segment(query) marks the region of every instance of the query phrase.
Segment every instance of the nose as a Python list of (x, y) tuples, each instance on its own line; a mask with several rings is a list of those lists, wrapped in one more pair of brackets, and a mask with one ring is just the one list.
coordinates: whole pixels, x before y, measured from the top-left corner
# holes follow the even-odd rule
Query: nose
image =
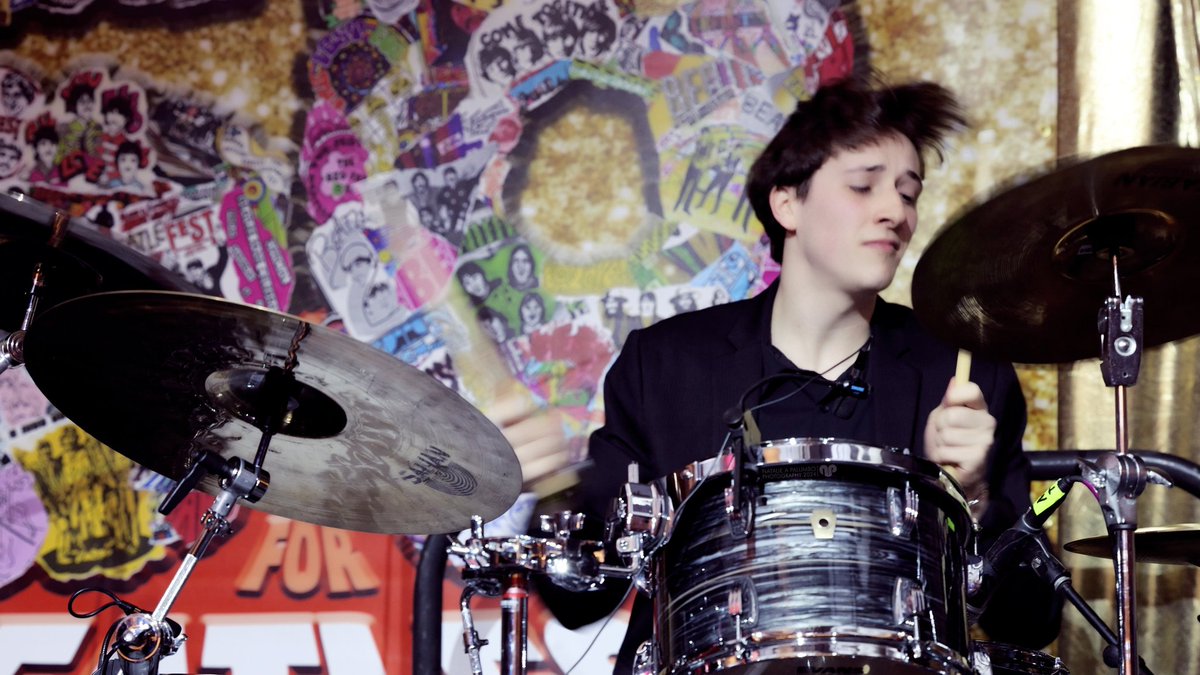
[(909, 207), (902, 193), (898, 189), (880, 190), (880, 198), (877, 212), (879, 221), (886, 224), (893, 229), (902, 228), (913, 225), (909, 221)]

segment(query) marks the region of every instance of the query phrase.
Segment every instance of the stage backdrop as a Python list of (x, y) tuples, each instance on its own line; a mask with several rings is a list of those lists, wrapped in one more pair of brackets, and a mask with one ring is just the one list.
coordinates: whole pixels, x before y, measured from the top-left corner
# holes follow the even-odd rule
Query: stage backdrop
[[(1002, 182), (1044, 168), (1056, 155), (1058, 3), (1045, 0), (985, 7), (968, 0), (935, 3), (817, 0), (478, 0), (322, 0), (311, 2), (46, 0), (7, 3), (0, 74), (0, 184), (86, 219), (210, 294), (299, 315), (395, 355), (403, 367), (424, 371), (488, 414), (519, 399), (554, 428), (555, 465), (583, 461), (586, 436), (604, 420), (597, 391), (627, 332), (677, 313), (754, 295), (776, 275), (744, 193), (744, 171), (796, 102), (826, 82), (871, 65), (894, 80), (931, 78), (956, 89), (969, 110), (973, 128), (951, 141), (945, 164), (931, 162), (918, 237), (888, 298), (905, 302), (916, 258), (938, 228)], [(103, 587), (142, 607), (154, 607), (196, 534), (208, 497), (193, 495), (167, 519), (154, 512), (166, 482), (92, 440), (53, 409), (21, 369), (0, 378), (0, 674), (90, 673), (115, 610), (85, 621), (67, 615), (66, 598), (82, 587)], [(200, 564), (172, 613), (190, 635), (184, 649), (161, 672), (289, 673), (405, 673), (410, 671), (412, 579), (421, 538), (339, 531), (238, 507), (233, 530)], [(569, 635), (534, 599), (531, 618), (531, 671), (605, 673), (623, 632), (626, 613)], [(1057, 447), (1056, 369), (1021, 368), (1031, 411), (1029, 447)], [(442, 659), (446, 672), (466, 672), (456, 601), (461, 588), (453, 568), (445, 584)], [(499, 610), (494, 602), (476, 601), (488, 672), (496, 671)], [(569, 482), (570, 471), (525, 486), (543, 496)], [(506, 525), (517, 530), (534, 506), (527, 498)], [(4, 316), (0, 328), (11, 329), (20, 317)]]

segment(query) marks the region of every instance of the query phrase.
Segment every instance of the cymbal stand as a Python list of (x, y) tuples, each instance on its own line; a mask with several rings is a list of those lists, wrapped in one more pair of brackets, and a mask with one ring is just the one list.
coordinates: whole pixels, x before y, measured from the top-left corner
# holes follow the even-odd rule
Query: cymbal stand
[[(18, 367), (24, 364), (24, 337), (33, 320), (45, 286), (46, 266), (44, 261), (39, 261), (35, 266), (29, 293), (29, 300), (20, 327), (0, 340), (0, 374), (11, 367)], [(69, 221), (66, 214), (56, 211), (51, 228), (51, 234), (48, 244), (51, 249), (57, 249), (65, 238)]]
[[(1104, 649), (1104, 662), (1110, 667), (1117, 667), (1120, 649), (1120, 641), (1117, 636), (1072, 585), (1068, 571), (1062, 563), (1049, 549), (1048, 541), (1043, 537), (1028, 537), (1021, 544), (1027, 548), (1029, 567), (1050, 584), (1055, 590), (1072, 604), (1109, 646)], [(1136, 671), (1141, 675), (1154, 675), (1139, 656), (1138, 660), (1140, 670)]]
[(1101, 370), (1106, 386), (1113, 387), (1116, 418), (1116, 453), (1103, 456), (1094, 464), (1083, 466), (1084, 477), (1096, 488), (1107, 527), (1116, 540), (1114, 547), (1114, 564), (1118, 605), (1117, 610), (1118, 631), (1121, 639), (1121, 675), (1136, 675), (1137, 669), (1135, 579), (1134, 567), (1135, 555), (1134, 532), (1137, 526), (1136, 500), (1146, 486), (1147, 472), (1142, 460), (1129, 452), (1127, 389), (1137, 381), (1143, 345), (1143, 298), (1134, 296), (1121, 297), (1118, 254), (1114, 252), (1111, 257), (1114, 295), (1106, 298), (1099, 317), (1098, 326), (1101, 338)]
[(460, 600), (460, 610), (464, 627), (463, 635), (465, 651), (468, 655), (473, 675), (483, 675), (480, 649), (489, 642), (480, 638), (476, 630), (470, 605), (471, 598), (477, 594), (493, 597), (501, 596), (502, 632), (500, 675), (525, 675), (527, 670), (528, 618), (528, 572), (518, 570), (507, 573), (507, 586), (503, 585), (499, 579), (476, 576), (472, 578), (464, 577), (466, 584)]
[(553, 515), (539, 515), (539, 528), (551, 537), (517, 536), (485, 539), (483, 519), (473, 515), (469, 539), (462, 542), (452, 539), (446, 549), (464, 562), (463, 576), (465, 587), (460, 600), (464, 629), (464, 647), (470, 659), (473, 675), (483, 675), (479, 650), (487, 641), (479, 639), (471, 613), (470, 600), (476, 594), (501, 598), (502, 622), (501, 675), (525, 675), (527, 667), (528, 626), (528, 584), (531, 573), (539, 573), (559, 587), (576, 592), (599, 589), (607, 578), (631, 579), (640, 569), (600, 564), (595, 554), (604, 547), (602, 543), (573, 538), (583, 529), (584, 515), (563, 510)]
[(220, 476), (221, 489), (202, 519), (205, 529), (186, 555), (179, 569), (152, 614), (135, 613), (122, 618), (114, 628), (116, 637), (114, 649), (127, 675), (157, 675), (159, 659), (174, 653), (186, 638), (177, 633), (167, 621), (166, 616), (198, 562), (216, 536), (227, 534), (231, 529), (227, 517), (239, 498), (255, 503), (264, 495), (269, 483), (269, 475), (263, 470), (256, 471), (250, 463), (238, 456), (224, 460), (212, 453), (204, 451), (159, 507), (160, 512), (169, 513), (197, 483), (205, 472)]
[(485, 550), (484, 526), (481, 516), (472, 516), (471, 535), (465, 544), (451, 543), (449, 551), (463, 558), (467, 565), (463, 575), (466, 586), (460, 599), (460, 609), (464, 625), (464, 646), (470, 660), (473, 675), (483, 675), (479, 649), (488, 643), (478, 637), (470, 607), (470, 599), (477, 594), (494, 597), (501, 596), (501, 624), (502, 634), (500, 675), (525, 675), (527, 667), (528, 623), (528, 578), (529, 570), (518, 564), (493, 564), (488, 560), (496, 558)]

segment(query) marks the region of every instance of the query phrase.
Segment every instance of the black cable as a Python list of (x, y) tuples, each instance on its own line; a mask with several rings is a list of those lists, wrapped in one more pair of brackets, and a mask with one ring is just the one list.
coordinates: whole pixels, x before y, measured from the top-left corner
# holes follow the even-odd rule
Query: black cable
[[(751, 413), (762, 408), (780, 403), (797, 394), (847, 361), (863, 352), (865, 348), (869, 350), (872, 338), (869, 337), (864, 345), (823, 371), (811, 374), (796, 370), (773, 374), (762, 378), (754, 383), (743, 392), (738, 401), (738, 410)], [(785, 395), (775, 399), (760, 403), (747, 410), (745, 403), (749, 395), (761, 387), (776, 381), (788, 381), (790, 380), (803, 380), (799, 387)], [(837, 382), (824, 382), (832, 387), (837, 387)]]
[[(75, 618), (91, 618), (112, 607), (120, 607), (126, 614), (139, 613), (146, 613), (144, 610), (121, 599), (113, 593), (105, 589), (97, 587), (86, 587), (73, 592), (68, 601), (68, 612)], [(73, 606), (74, 602), (81, 596), (93, 592), (109, 597), (113, 600), (87, 613), (78, 613)]]
[[(112, 607), (118, 607), (127, 615), (135, 613), (146, 613), (141, 609), (121, 599), (113, 593), (105, 589), (97, 587), (86, 587), (73, 592), (68, 601), (68, 613), (75, 618), (91, 618)], [(118, 647), (114, 644), (110, 649), (109, 645), (120, 622), (114, 622), (107, 631), (102, 641), (100, 652), (97, 663), (97, 673), (103, 673), (104, 665), (116, 652)], [(75, 610), (74, 603), (82, 595), (95, 592), (110, 597), (110, 601), (89, 612), (81, 613)]]
[(448, 534), (435, 534), (427, 537), (424, 543), (418, 565), (414, 586), (413, 607), (413, 646), (412, 659), (414, 675), (441, 675), (441, 617), (443, 598), (443, 582), (448, 555)]
[(97, 664), (97, 672), (103, 673), (104, 669), (104, 664), (109, 661), (112, 656), (117, 653), (117, 646), (114, 644), (110, 650), (109, 644), (114, 635), (119, 623), (113, 623), (109, 628), (102, 642), (100, 653)]

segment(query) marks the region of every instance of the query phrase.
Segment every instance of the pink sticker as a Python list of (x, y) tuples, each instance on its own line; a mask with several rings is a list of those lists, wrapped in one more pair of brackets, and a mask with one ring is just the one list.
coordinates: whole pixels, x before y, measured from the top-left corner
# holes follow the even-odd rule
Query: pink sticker
[(236, 281), (236, 289), (222, 289), (227, 297), (236, 297), (247, 303), (282, 311), (287, 310), (295, 283), (291, 258), (286, 249), (282, 231), (274, 232), (267, 226), (278, 223), (265, 186), (260, 179), (255, 178), (235, 186), (222, 198), (221, 211), (227, 238), (226, 248)]
[(22, 576), (33, 564), (48, 532), (48, 515), (34, 488), (34, 477), (14, 461), (0, 464), (0, 588)]
[(317, 102), (308, 115), (301, 154), (300, 173), (306, 188), (308, 212), (319, 223), (328, 222), (337, 204), (360, 200), (352, 186), (368, 177), (365, 168), (369, 153), (352, 130), (347, 121), (334, 107), (325, 102)]
[(9, 369), (0, 374), (0, 428), (7, 429), (10, 436), (17, 435), (22, 428), (43, 419), (50, 406), (49, 402), (35, 385), (25, 369)]
[(397, 285), (401, 303), (410, 308), (414, 309), (440, 298), (451, 278), (457, 256), (457, 249), (445, 239), (420, 228), (414, 228), (414, 240), (397, 261)]

